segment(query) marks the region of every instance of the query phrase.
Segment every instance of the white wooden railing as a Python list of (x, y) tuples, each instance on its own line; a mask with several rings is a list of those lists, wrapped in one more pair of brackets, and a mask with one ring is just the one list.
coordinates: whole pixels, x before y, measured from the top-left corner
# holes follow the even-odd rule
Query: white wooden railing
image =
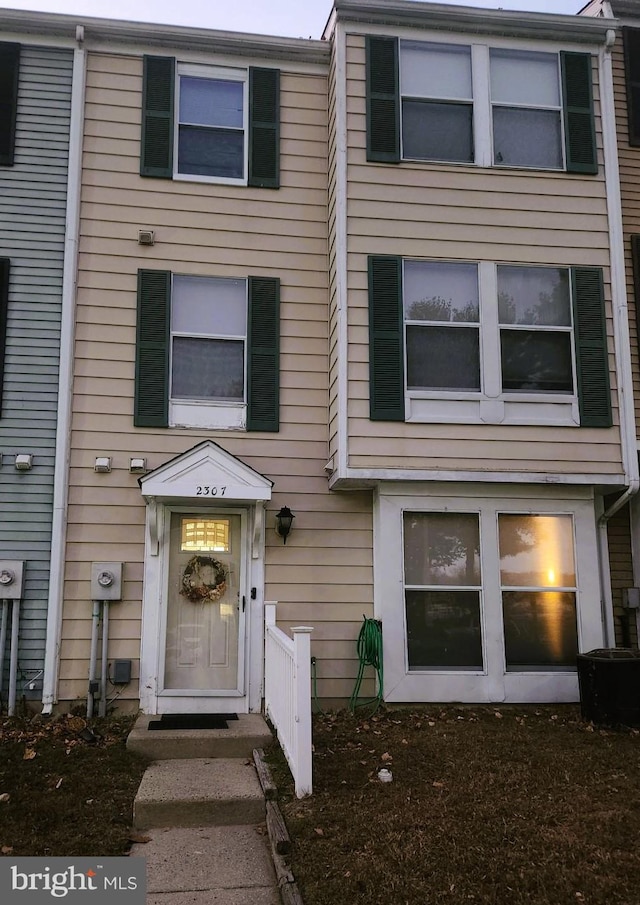
[(312, 756), (310, 635), (313, 629), (307, 626), (292, 627), (293, 639), (276, 627), (276, 603), (265, 603), (265, 704), (266, 714), (276, 729), (278, 740), (282, 748), (294, 778), (296, 796), (301, 798), (312, 793)]

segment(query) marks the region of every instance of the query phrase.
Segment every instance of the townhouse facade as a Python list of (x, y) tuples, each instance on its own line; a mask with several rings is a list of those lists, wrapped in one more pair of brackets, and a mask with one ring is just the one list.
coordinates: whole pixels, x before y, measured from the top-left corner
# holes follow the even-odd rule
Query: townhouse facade
[[(122, 563), (122, 589), (103, 618), (103, 657), (111, 681), (116, 660), (131, 664), (131, 679), (110, 685), (113, 700), (149, 712), (238, 712), (262, 707), (264, 601), (276, 601), (280, 626), (310, 625), (320, 698), (335, 703), (349, 698), (358, 670), (356, 640), (364, 617), (381, 621), (386, 701), (577, 701), (576, 653), (625, 641), (618, 599), (612, 593), (608, 546), (638, 479), (623, 248), (618, 236), (620, 217), (611, 50), (616, 30), (602, 18), (476, 10), (403, 0), (336, 0), (322, 42), (84, 19), (83, 137), (64, 543), (64, 581), (50, 607), (49, 705), (85, 697), (97, 640), (92, 568)], [(70, 17), (49, 17), (50, 29), (71, 29)], [(293, 514), (293, 530), (287, 535), (281, 520)]]
[[(638, 120), (637, 71), (640, 48), (640, 4), (635, 0), (613, 2), (595, 0), (583, 7), (582, 15), (616, 20), (616, 38), (611, 55), (612, 77), (614, 90), (617, 144), (622, 220), (622, 233), (620, 239), (624, 254), (626, 291), (628, 303), (633, 386), (635, 403), (636, 448), (638, 444), (640, 417), (638, 394), (640, 388), (640, 371), (638, 317), (640, 302), (640, 222), (637, 209), (640, 186), (640, 134)], [(635, 494), (620, 511), (610, 529), (612, 591), (618, 608), (622, 644), (636, 646), (640, 613), (635, 599), (628, 601), (627, 588), (640, 586), (640, 509)]]
[(45, 662), (55, 660), (55, 652), (47, 648), (47, 637), (57, 634), (48, 623), (49, 598), (60, 593), (57, 581), (61, 564), (62, 524), (54, 515), (64, 507), (65, 467), (56, 468), (59, 413), (67, 404), (58, 398), (61, 345), (70, 338), (74, 301), (74, 255), (66, 237), (76, 232), (67, 198), (74, 195), (69, 180), (81, 122), (81, 98), (74, 96), (74, 74), (79, 66), (76, 42), (61, 35), (15, 32), (9, 23), (3, 27), (0, 45), (0, 452), (0, 555), (2, 575), (0, 645), (2, 656), (1, 684), (3, 701), (13, 707), (17, 699), (42, 700)]

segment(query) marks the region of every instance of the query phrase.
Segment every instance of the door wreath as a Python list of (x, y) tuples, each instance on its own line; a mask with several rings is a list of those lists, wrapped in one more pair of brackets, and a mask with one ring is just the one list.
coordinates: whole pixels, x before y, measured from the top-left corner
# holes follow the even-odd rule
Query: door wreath
[(214, 602), (221, 599), (226, 591), (228, 574), (225, 565), (220, 561), (208, 556), (195, 555), (187, 562), (182, 577), (180, 594), (192, 602), (209, 601)]

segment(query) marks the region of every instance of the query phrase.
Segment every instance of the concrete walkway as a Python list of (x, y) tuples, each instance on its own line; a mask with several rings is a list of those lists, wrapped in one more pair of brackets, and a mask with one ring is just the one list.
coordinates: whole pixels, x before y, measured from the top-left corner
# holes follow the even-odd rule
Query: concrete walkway
[(265, 825), (265, 800), (252, 760), (252, 749), (263, 747), (271, 740), (270, 731), (260, 716), (242, 715), (225, 730), (148, 731), (149, 716), (140, 716), (126, 744), (154, 759), (145, 772), (134, 803), (134, 826), (141, 841), (132, 846), (131, 856), (147, 858), (147, 905), (276, 905), (280, 905), (281, 899)]
[(234, 825), (225, 827), (153, 828), (144, 833), (151, 839), (148, 843), (134, 845), (131, 856), (147, 857), (147, 905), (250, 905), (282, 905), (264, 825)]

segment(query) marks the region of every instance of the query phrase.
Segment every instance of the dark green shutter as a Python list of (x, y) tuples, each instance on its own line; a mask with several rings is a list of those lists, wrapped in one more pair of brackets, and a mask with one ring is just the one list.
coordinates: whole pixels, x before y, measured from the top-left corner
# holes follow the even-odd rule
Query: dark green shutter
[(140, 427), (166, 427), (168, 423), (169, 367), (171, 275), (169, 271), (153, 270), (138, 270), (138, 291), (135, 382), (134, 425)]
[(249, 165), (248, 184), (252, 186), (272, 188), (279, 188), (279, 164), (280, 123), (279, 110), (280, 70), (250, 67), (249, 72), (249, 147), (248, 151)]
[(405, 421), (402, 284), (402, 258), (390, 256), (370, 256), (368, 262), (369, 300), (370, 416), (371, 420)]
[(592, 61), (591, 54), (567, 52), (562, 52), (561, 56), (565, 137), (566, 167), (568, 172), (596, 174), (598, 169), (592, 87)]
[(603, 276), (601, 268), (574, 267), (572, 271), (574, 320), (580, 423), (584, 427), (611, 427), (612, 415), (604, 297)]
[(635, 311), (636, 329), (638, 340), (640, 343), (640, 235), (631, 235), (631, 245), (633, 276), (634, 293)]
[(141, 145), (140, 175), (172, 179), (173, 171), (174, 99), (175, 69), (175, 59), (170, 57), (145, 56), (143, 71), (143, 99)]
[(0, 43), (0, 165), (7, 166), (12, 166), (14, 162), (15, 132), (19, 73), (20, 45), (11, 43)]
[(0, 258), (0, 416), (2, 413), (2, 404), (4, 377), (6, 341), (7, 326), (8, 304), (9, 277), (10, 271), (10, 260), (6, 258)]
[(400, 113), (398, 51), (398, 42), (396, 38), (366, 36), (366, 108), (367, 130), (366, 136), (367, 160), (378, 162), (400, 162)]
[(640, 146), (640, 29), (624, 27), (623, 33), (625, 72), (627, 103), (629, 144), (633, 146)]
[(280, 283), (279, 279), (260, 277), (248, 277), (248, 304), (247, 371), (247, 429), (251, 431), (279, 431), (279, 394), (280, 296)]

